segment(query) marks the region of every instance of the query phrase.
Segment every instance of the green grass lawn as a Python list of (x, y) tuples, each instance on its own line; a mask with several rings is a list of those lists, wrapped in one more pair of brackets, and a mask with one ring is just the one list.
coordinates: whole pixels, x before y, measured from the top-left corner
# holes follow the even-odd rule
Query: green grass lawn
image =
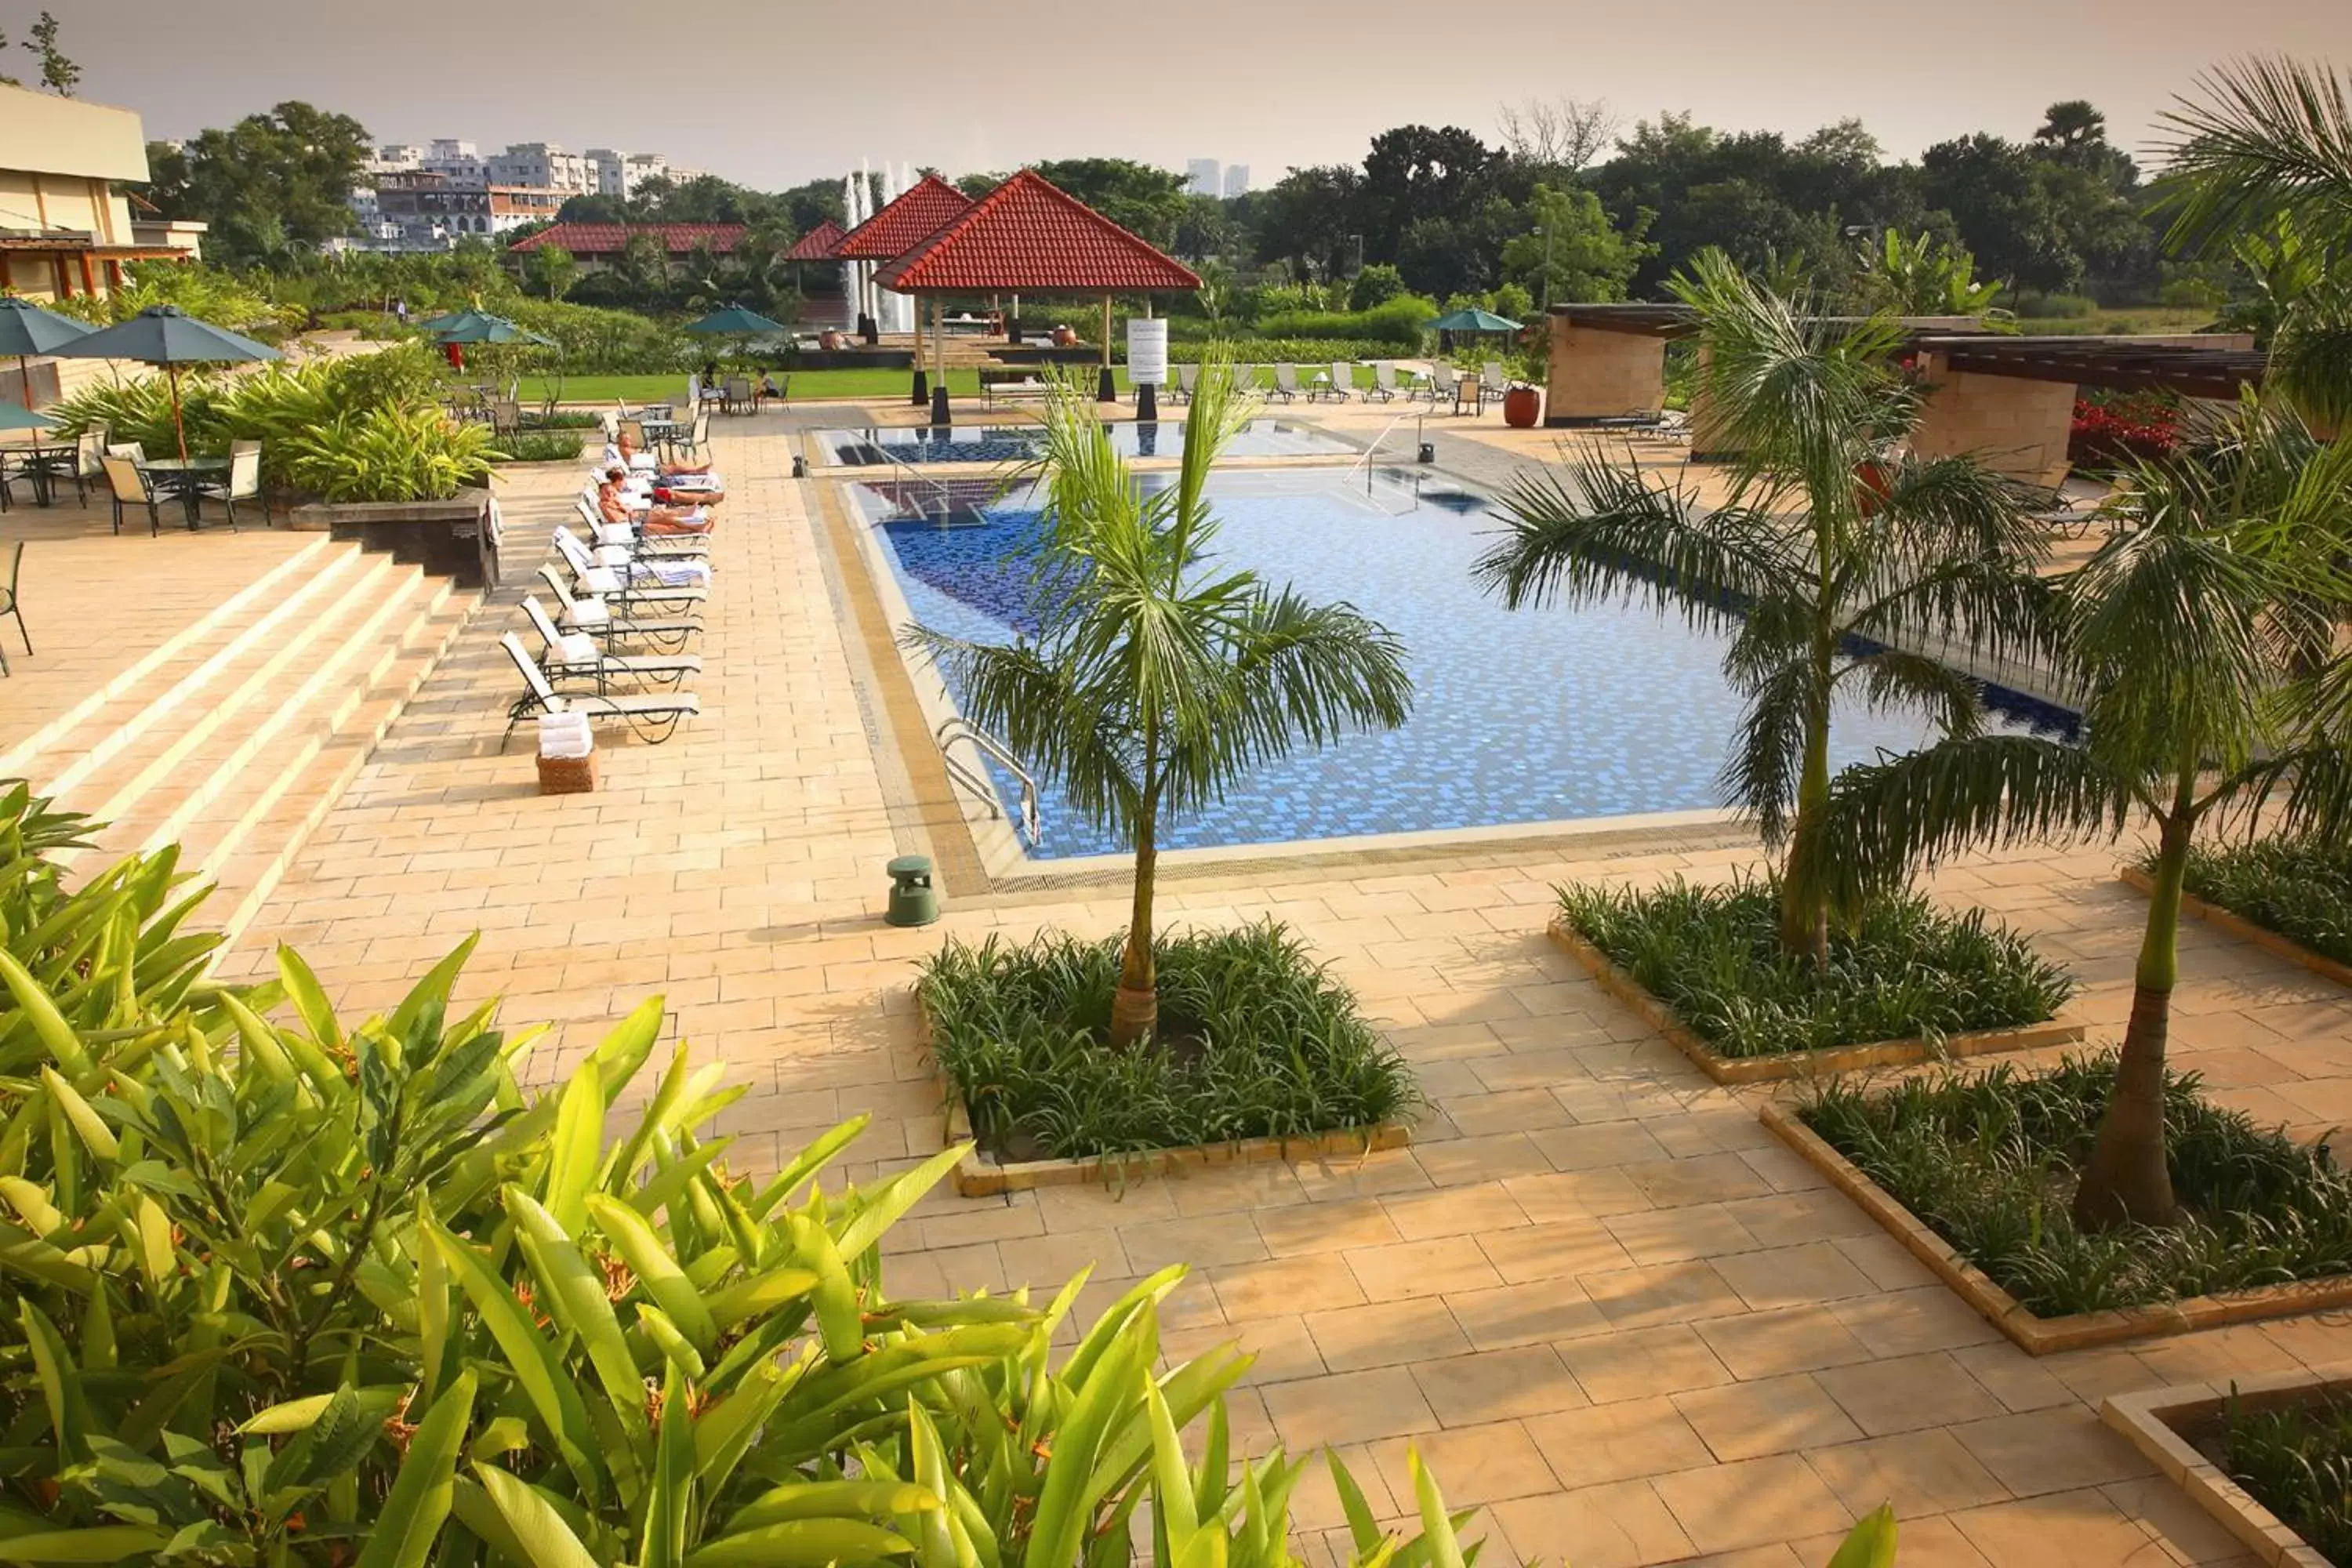
[(2119, 335), (2177, 334), (2195, 332), (2211, 324), (2214, 313), (2211, 310), (2149, 307), (2116, 310), (2101, 309), (2090, 316), (2053, 318), (2020, 317), (2017, 323), (2020, 332), (2030, 335)]

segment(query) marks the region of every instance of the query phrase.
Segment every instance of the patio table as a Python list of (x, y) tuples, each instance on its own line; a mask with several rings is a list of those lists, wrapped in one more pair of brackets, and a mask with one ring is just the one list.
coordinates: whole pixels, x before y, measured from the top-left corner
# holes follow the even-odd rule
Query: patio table
[[(80, 460), (77, 443), (51, 444), (26, 443), (0, 445), (0, 479), (24, 476), (31, 480), (36, 505), (44, 509), (53, 504), (57, 479), (72, 477)], [(0, 506), (5, 503), (5, 483), (0, 481)]]
[(154, 491), (177, 495), (184, 505), (187, 530), (194, 532), (200, 528), (200, 500), (205, 484), (226, 476), (230, 466), (228, 458), (196, 458), (184, 459), (164, 458), (143, 460), (138, 466)]

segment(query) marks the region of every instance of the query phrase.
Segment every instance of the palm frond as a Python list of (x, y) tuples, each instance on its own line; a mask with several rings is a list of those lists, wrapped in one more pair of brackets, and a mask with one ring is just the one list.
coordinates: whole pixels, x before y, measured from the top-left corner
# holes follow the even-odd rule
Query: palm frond
[(1087, 668), (1030, 642), (1003, 645), (972, 642), (912, 625), (901, 633), (901, 643), (929, 657), (960, 697), (960, 705), (971, 722), (994, 734), (1038, 771), (1061, 782), (1073, 807), (1110, 830), (1123, 832), (1132, 823), (1140, 792), (1140, 759), (1132, 730), (1104, 710), (1105, 671)]
[(2157, 146), (2166, 166), (2162, 199), (2175, 216), (2169, 237), (2176, 244), (2200, 242), (2257, 226), (2277, 214), (2289, 214), (2312, 231), (2340, 240), (2352, 230), (2352, 86), (2329, 67), (2285, 58), (2252, 58), (2218, 67), (2197, 79), (2198, 99), (2182, 98), (2158, 118), (2166, 134)]
[(2271, 343), (2266, 385), (2286, 397), (2307, 420), (2336, 432), (2352, 424), (2352, 282), (2336, 279), (2314, 289), (2289, 306)]
[(1694, 626), (1733, 626), (1745, 604), (1791, 591), (1799, 570), (1786, 529), (1769, 513), (1735, 506), (1707, 510), (1682, 485), (1615, 465), (1597, 452), (1585, 452), (1540, 470), (1522, 470), (1502, 494), (1503, 537), (1474, 564), (1474, 580), (1513, 609), (1562, 603), (1573, 607), (1613, 599), (1675, 608)]
[(2110, 772), (2084, 750), (2036, 737), (1981, 734), (1943, 741), (1912, 753), (1846, 767), (1832, 782), (1822, 841), (1828, 847), (1823, 872), (1836, 900), (1849, 907), (1866, 892), (1897, 885), (1918, 867), (1970, 847), (2120, 834), (2135, 800), (2131, 782)]
[(1965, 739), (1979, 731), (1984, 716), (1981, 690), (1972, 679), (1934, 659), (1891, 648), (1859, 658), (1840, 671), (1840, 678), (1860, 680), (1864, 703), (1876, 712), (1924, 708), (1945, 736)]
[(1792, 828), (1790, 809), (1796, 797), (1808, 731), (1826, 717), (1821, 711), (1828, 694), (1818, 688), (1811, 667), (1802, 659), (1790, 659), (1772, 668), (1761, 669), (1748, 691), (1748, 702), (1717, 778), (1724, 794), (1754, 820), (1765, 847), (1777, 851), (1787, 842)]

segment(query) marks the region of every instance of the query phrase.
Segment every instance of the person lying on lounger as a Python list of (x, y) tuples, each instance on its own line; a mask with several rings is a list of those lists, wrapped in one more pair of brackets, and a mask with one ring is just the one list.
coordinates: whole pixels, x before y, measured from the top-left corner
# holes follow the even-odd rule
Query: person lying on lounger
[(686, 510), (655, 504), (641, 510), (633, 507), (624, 487), (627, 470), (617, 465), (607, 468), (598, 489), (598, 512), (606, 524), (614, 526), (635, 525), (646, 536), (669, 536), (709, 532), (712, 525), (709, 517), (698, 509)]
[(653, 499), (663, 501), (688, 501), (702, 504), (716, 504), (726, 498), (723, 484), (709, 464), (690, 467), (633, 460), (625, 455), (626, 446), (608, 444), (604, 457), (604, 467), (625, 467), (629, 483), (647, 486)]
[(613, 445), (616, 447), (622, 460), (635, 468), (650, 470), (663, 477), (706, 475), (711, 472), (712, 464), (708, 460), (697, 465), (686, 465), (653, 458), (650, 461), (639, 460), (651, 455), (640, 454), (631, 441), (625, 428), (616, 434)]

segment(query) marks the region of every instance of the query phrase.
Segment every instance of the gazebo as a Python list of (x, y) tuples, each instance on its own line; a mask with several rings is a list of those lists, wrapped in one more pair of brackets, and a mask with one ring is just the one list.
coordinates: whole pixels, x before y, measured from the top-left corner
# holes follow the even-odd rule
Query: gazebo
[[(928, 174), (835, 243), (831, 260), (886, 263), (901, 255), (973, 206), (971, 199), (935, 174)], [(910, 402), (919, 405), (927, 400), (928, 390), (919, 321)], [(859, 301), (860, 315), (866, 314), (866, 301)]]
[(826, 261), (835, 259), (835, 248), (846, 232), (837, 221), (828, 217), (797, 240), (779, 259), (793, 262)]
[[(929, 297), (936, 361), (943, 340), (941, 298), (948, 294), (1031, 293), (1098, 295), (1102, 298), (1101, 395), (1107, 402), (1114, 396), (1111, 365), (1111, 301), (1114, 295), (1191, 291), (1202, 286), (1200, 277), (1146, 241), (1098, 214), (1031, 170), (1023, 170), (877, 271), (877, 282), (898, 292)], [(944, 375), (932, 394), (933, 424), (950, 423)]]

